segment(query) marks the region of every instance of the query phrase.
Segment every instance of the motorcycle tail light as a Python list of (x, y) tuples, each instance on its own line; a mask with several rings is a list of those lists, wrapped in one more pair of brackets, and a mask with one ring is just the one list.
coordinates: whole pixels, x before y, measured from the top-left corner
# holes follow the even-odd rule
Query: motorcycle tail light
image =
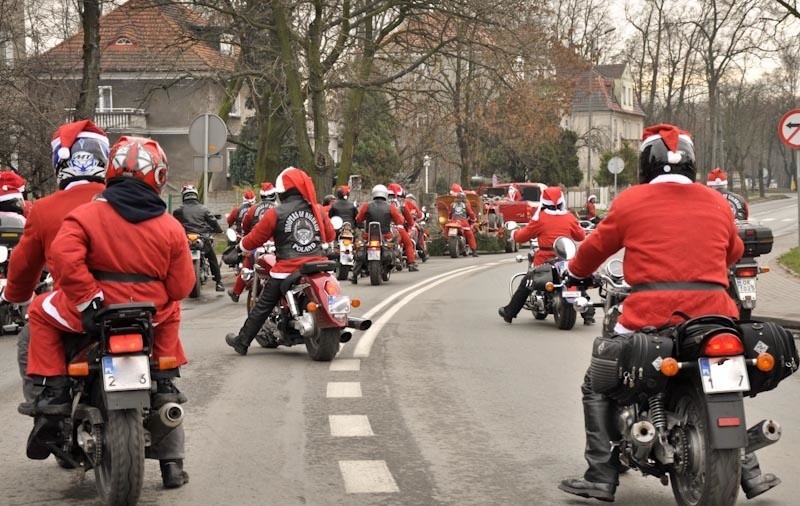
[(720, 417), (717, 421), (718, 427), (737, 427), (741, 425), (741, 419), (738, 417)]
[(306, 305), (306, 310), (309, 312), (314, 312), (318, 309), (318, 305), (315, 302), (311, 301)]
[(172, 356), (163, 356), (158, 358), (158, 370), (165, 370), (174, 369), (178, 367), (177, 357)]
[(88, 362), (78, 362), (76, 363), (70, 363), (68, 366), (68, 375), (75, 377), (84, 377), (89, 375), (89, 366)]
[(756, 365), (757, 369), (763, 372), (767, 372), (771, 371), (774, 367), (775, 361), (774, 357), (769, 353), (759, 353), (756, 360)]
[(141, 334), (122, 334), (111, 336), (109, 340), (109, 351), (114, 354), (121, 353), (128, 353), (142, 351), (143, 349), (143, 340)]
[(361, 303), (360, 299), (354, 298), (355, 299), (351, 299), (351, 305), (353, 308), (357, 308), (360, 307)]
[(743, 277), (745, 278), (756, 277), (758, 273), (758, 267), (741, 267), (735, 269), (735, 277)]
[(352, 242), (352, 241), (348, 239), (346, 239), (342, 241), (345, 246), (349, 246)]
[(332, 296), (337, 295), (340, 293), (340, 288), (338, 284), (330, 281), (326, 281), (324, 285), (324, 290), (327, 294)]
[(740, 355), (744, 353), (744, 347), (740, 339), (735, 335), (727, 333), (720, 333), (710, 338), (705, 344), (703, 350), (703, 355), (708, 356), (717, 357), (721, 356)]
[(393, 248), (394, 246), (393, 242), (389, 241), (391, 242), (387, 242), (386, 246), (388, 247), (386, 248)]
[(199, 238), (199, 234), (191, 233), (192, 234), (187, 234), (187, 236), (188, 240), (193, 242)]
[(368, 244), (369, 247), (378, 247), (380, 246), (380, 242), (378, 241), (371, 240)]

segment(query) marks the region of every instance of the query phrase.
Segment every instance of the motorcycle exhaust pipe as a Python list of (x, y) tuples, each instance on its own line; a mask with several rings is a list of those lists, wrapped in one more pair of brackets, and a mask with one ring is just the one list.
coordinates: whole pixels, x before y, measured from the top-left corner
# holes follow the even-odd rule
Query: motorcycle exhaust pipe
[(656, 431), (654, 425), (648, 421), (640, 421), (633, 424), (630, 431), (631, 438), (635, 447), (634, 452), (634, 458), (638, 461), (644, 461), (647, 457), (656, 440)]
[(581, 296), (576, 299), (573, 303), (574, 308), (581, 314), (586, 312), (591, 306), (587, 298)]
[(757, 423), (747, 430), (747, 440), (746, 453), (751, 453), (773, 444), (780, 440), (782, 434), (782, 430), (780, 424), (772, 420), (765, 420)]
[(184, 410), (179, 404), (172, 402), (168, 402), (159, 408), (158, 413), (161, 422), (165, 427), (172, 428), (178, 427), (182, 423), (184, 415)]
[(345, 331), (341, 333), (339, 341), (341, 343), (346, 343), (350, 341), (352, 337), (352, 333), (348, 331)]
[(353, 317), (348, 317), (346, 326), (352, 328), (363, 331), (368, 330), (371, 326), (372, 322), (368, 319)]

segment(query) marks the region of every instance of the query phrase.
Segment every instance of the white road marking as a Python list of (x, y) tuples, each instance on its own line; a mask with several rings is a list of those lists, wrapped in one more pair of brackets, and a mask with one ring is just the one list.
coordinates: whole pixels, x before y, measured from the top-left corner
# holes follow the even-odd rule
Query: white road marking
[(362, 396), (361, 386), (360, 382), (328, 382), (327, 387), (327, 398), (361, 398)]
[(385, 461), (381, 460), (356, 460), (352, 461), (339, 461), (339, 465), (345, 484), (345, 489), (347, 493), (398, 493), (399, 489)]
[(795, 219), (789, 218), (785, 218), (780, 221), (785, 222), (790, 222), (794, 220)]
[(329, 420), (331, 436), (336, 437), (363, 437), (374, 436), (368, 417), (365, 415), (329, 415)]
[(759, 221), (768, 222), (773, 221), (777, 218), (766, 218)]
[(437, 281), (432, 283), (428, 280), (414, 285), (410, 288), (415, 288), (421, 284), (425, 285), (408, 295), (396, 304), (379, 318), (373, 321), (371, 328), (365, 332), (359, 339), (353, 354), (354, 357), (364, 358), (369, 357), (373, 343), (384, 326), (400, 309), (420, 294), (442, 283), (466, 273), (487, 268), (488, 264), (473, 266), (455, 271), (449, 273), (443, 277), (439, 276)]
[(329, 369), (331, 371), (360, 371), (360, 359), (334, 359), (331, 363)]

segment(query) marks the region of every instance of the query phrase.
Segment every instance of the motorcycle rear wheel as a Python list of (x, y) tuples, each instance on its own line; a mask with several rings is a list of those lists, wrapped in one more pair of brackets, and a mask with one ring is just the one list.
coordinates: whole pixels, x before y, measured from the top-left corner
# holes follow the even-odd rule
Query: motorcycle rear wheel
[(458, 241), (458, 237), (448, 237), (448, 248), (449, 254), (451, 258), (458, 258), (459, 254)]
[(103, 446), (102, 459), (95, 467), (96, 486), (101, 500), (106, 506), (129, 505), (136, 505), (142, 489), (144, 472), (144, 432), (140, 409), (109, 410), (103, 433)]
[(195, 283), (193, 288), (189, 295), (190, 298), (196, 298), (200, 296), (201, 290), (201, 271), (200, 260), (194, 260), (193, 264), (195, 279)]
[(373, 260), (368, 262), (368, 270), (370, 277), (370, 281), (371, 285), (375, 286), (379, 286), (381, 284), (382, 274), (382, 267), (379, 261)]
[(313, 361), (330, 361), (335, 357), (339, 350), (340, 336), (341, 332), (339, 328), (320, 328), (318, 326), (314, 335), (305, 339), (305, 341), (309, 356)]
[(337, 275), (337, 280), (343, 281), (348, 279), (351, 267), (352, 266), (339, 264), (338, 266)]
[(575, 324), (577, 316), (577, 311), (572, 305), (567, 303), (562, 297), (557, 296), (553, 303), (553, 310), (554, 318), (558, 328), (562, 330), (569, 330), (573, 328)]
[[(691, 467), (690, 463), (698, 459), (696, 473), (687, 468), (681, 473), (670, 471), (670, 480), (674, 496), (679, 506), (697, 506), (709, 504), (724, 506), (735, 504), (739, 489), (741, 476), (740, 449), (715, 450), (711, 448), (708, 432), (706, 428), (708, 417), (706, 405), (700, 387), (688, 382), (683, 382), (676, 385), (669, 397), (667, 408), (675, 413), (681, 418), (685, 416), (687, 420), (686, 430), (696, 431), (698, 448), (689, 447), (685, 453), (690, 458), (687, 467)], [(687, 442), (693, 440), (686, 437)]]

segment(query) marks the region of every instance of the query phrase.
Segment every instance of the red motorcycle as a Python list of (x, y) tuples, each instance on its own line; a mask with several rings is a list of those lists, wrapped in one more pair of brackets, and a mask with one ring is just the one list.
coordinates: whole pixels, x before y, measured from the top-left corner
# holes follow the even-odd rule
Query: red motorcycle
[(445, 236), (447, 237), (448, 251), (451, 258), (456, 258), (460, 256), (467, 256), (471, 254), (471, 249), (468, 244), (463, 230), (469, 228), (462, 225), (459, 221), (453, 220), (449, 220), (444, 224)]
[[(348, 342), (352, 337), (351, 331), (346, 329), (367, 330), (371, 325), (371, 320), (349, 316), (351, 309), (360, 307), (360, 300), (342, 294), (340, 285), (334, 274), (336, 262), (331, 261), (308, 262), (282, 282), (283, 296), (256, 337), (257, 343), (266, 348), (305, 344), (311, 359), (317, 361), (331, 361), (339, 351), (339, 344)], [(244, 273), (254, 277), (248, 296), (248, 311), (255, 303), (277, 260), (274, 251), (274, 245), (268, 244), (256, 250), (254, 262), (254, 273)]]

